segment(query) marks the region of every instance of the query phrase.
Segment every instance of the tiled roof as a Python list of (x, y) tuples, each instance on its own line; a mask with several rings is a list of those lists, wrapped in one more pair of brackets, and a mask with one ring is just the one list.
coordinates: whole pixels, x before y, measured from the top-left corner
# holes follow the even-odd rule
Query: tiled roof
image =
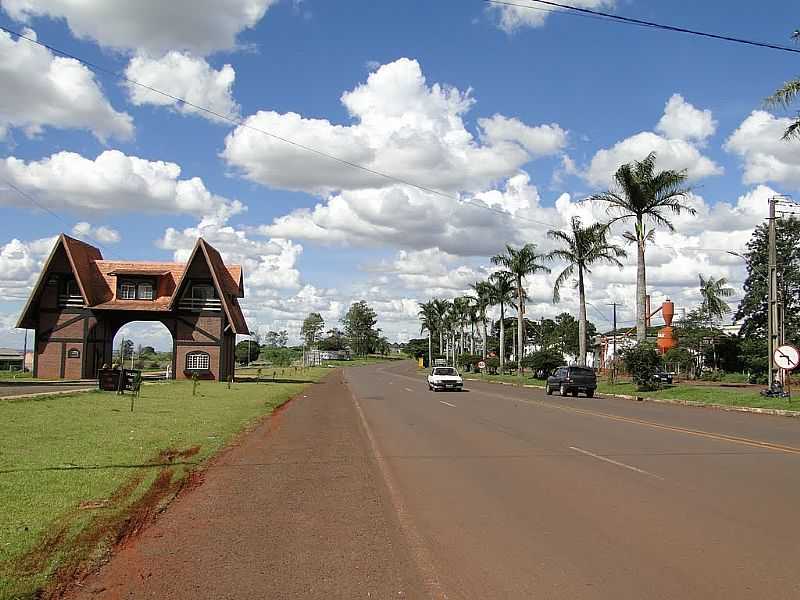
[[(236, 298), (244, 296), (241, 265), (226, 265), (217, 251), (200, 237), (188, 263), (104, 260), (98, 248), (62, 234), (48, 259), (18, 323), (18, 327), (31, 327), (35, 320), (29, 313), (34, 300), (39, 296), (46, 272), (58, 249), (62, 244), (74, 273), (86, 305), (94, 309), (105, 310), (167, 311), (174, 307), (177, 289), (189, 264), (200, 248), (207, 261), (227, 315), (236, 333), (248, 333), (247, 325)], [(153, 300), (121, 300), (116, 298), (118, 278), (126, 276), (151, 276), (158, 280)]]

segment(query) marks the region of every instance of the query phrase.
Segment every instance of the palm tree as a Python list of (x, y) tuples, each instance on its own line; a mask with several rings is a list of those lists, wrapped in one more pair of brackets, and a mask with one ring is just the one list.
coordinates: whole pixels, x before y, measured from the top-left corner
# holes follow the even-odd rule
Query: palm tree
[(733, 296), (734, 292), (733, 288), (726, 287), (728, 282), (726, 278), (722, 277), (716, 280), (712, 277), (705, 278), (699, 274), (700, 293), (702, 298), (701, 309), (701, 314), (706, 318), (709, 331), (713, 334), (711, 335), (714, 366), (715, 372), (717, 368), (716, 337), (713, 329), (715, 320), (720, 320), (726, 314), (731, 312), (731, 307), (721, 298)]
[[(765, 105), (770, 108), (779, 108), (788, 109), (796, 98), (800, 95), (800, 78), (795, 78), (785, 83), (770, 96), (765, 101)], [(783, 139), (788, 140), (794, 138), (800, 138), (800, 113), (793, 121), (784, 132)], [(800, 30), (795, 30), (791, 37), (796, 40), (800, 40)]]
[[(646, 339), (646, 288), (645, 249), (646, 243), (654, 238), (655, 227), (662, 226), (673, 232), (674, 227), (665, 214), (679, 215), (684, 211), (694, 215), (696, 210), (681, 202), (691, 190), (683, 185), (688, 177), (686, 171), (667, 170), (655, 172), (656, 152), (651, 152), (645, 159), (621, 165), (614, 175), (615, 184), (614, 189), (590, 196), (592, 201), (601, 201), (608, 205), (607, 210), (612, 217), (609, 226), (619, 221), (634, 220), (634, 231), (625, 233), (625, 238), (637, 244), (637, 340), (641, 342)], [(652, 224), (652, 228), (648, 230), (647, 224)]]
[(705, 278), (699, 274), (700, 293), (702, 298), (701, 310), (710, 322), (720, 319), (726, 314), (731, 313), (731, 307), (721, 298), (730, 297), (734, 294), (733, 288), (727, 286), (728, 282), (726, 278), (722, 277), (716, 280), (712, 277)]
[(443, 336), (445, 329), (445, 321), (450, 306), (450, 302), (444, 299), (433, 299), (433, 309), (436, 316), (436, 320), (437, 324), (436, 328), (439, 336), (439, 354), (441, 355), (445, 354), (443, 343)]
[(560, 243), (564, 246), (552, 251), (549, 256), (565, 261), (567, 265), (555, 281), (553, 292), (553, 303), (560, 302), (560, 287), (577, 272), (576, 286), (579, 293), (579, 348), (578, 365), (584, 367), (587, 348), (586, 330), (587, 326), (585, 288), (585, 275), (591, 273), (591, 267), (596, 263), (607, 263), (622, 267), (619, 258), (627, 256), (622, 248), (607, 241), (607, 227), (600, 222), (586, 227), (582, 227), (580, 218), (576, 216), (571, 219), (571, 232), (556, 230), (548, 230), (548, 237)]
[(475, 304), (479, 318), (479, 321), (482, 325), (482, 353), (484, 360), (487, 356), (487, 342), (486, 319), (486, 310), (491, 304), (491, 283), (487, 281), (480, 281), (470, 285), (475, 294), (474, 298)]
[(512, 277), (516, 285), (516, 294), (518, 299), (517, 318), (517, 337), (518, 347), (516, 351), (517, 356), (518, 369), (521, 373), (521, 365), (524, 343), (524, 322), (525, 302), (524, 281), (527, 276), (536, 274), (538, 272), (550, 272), (550, 269), (539, 261), (548, 259), (549, 255), (537, 254), (535, 244), (529, 243), (518, 249), (508, 244), (504, 253), (496, 255), (491, 258), (492, 263), (504, 267), (506, 272)]
[(428, 366), (432, 366), (432, 332), (437, 328), (438, 318), (433, 301), (422, 303), (419, 304), (420, 308), (418, 315), (420, 317), (421, 325), (420, 332), (428, 330)]
[(455, 322), (458, 326), (458, 336), (459, 340), (458, 347), (458, 353), (461, 354), (465, 352), (464, 335), (465, 335), (464, 328), (469, 316), (469, 309), (470, 301), (468, 297), (458, 297), (453, 300), (453, 313)]
[(489, 280), (490, 292), (489, 296), (491, 305), (499, 305), (500, 309), (500, 372), (503, 372), (505, 361), (505, 331), (504, 326), (505, 310), (505, 306), (512, 303), (515, 288), (511, 278), (506, 272), (500, 271), (492, 275)]

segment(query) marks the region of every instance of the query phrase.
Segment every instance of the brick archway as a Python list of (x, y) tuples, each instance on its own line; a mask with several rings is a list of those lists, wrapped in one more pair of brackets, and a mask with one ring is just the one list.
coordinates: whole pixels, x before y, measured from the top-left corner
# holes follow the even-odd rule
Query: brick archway
[(187, 263), (148, 263), (103, 260), (98, 249), (62, 234), (49, 257), (17, 326), (35, 330), (34, 376), (45, 378), (95, 378), (100, 367), (113, 362), (113, 340), (120, 328), (133, 321), (155, 321), (164, 324), (172, 336), (173, 378), (189, 378), (197, 369), (187, 364), (186, 356), (200, 350), (207, 354), (201, 376), (224, 381), (234, 373), (235, 334), (248, 334), (247, 326), (238, 303), (244, 292), (241, 267), (226, 266), (216, 250), (200, 237)]

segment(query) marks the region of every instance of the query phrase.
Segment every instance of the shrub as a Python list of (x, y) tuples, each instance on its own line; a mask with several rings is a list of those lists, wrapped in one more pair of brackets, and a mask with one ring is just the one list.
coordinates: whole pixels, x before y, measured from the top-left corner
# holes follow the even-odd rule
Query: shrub
[(522, 364), (523, 368), (532, 371), (535, 376), (540, 379), (546, 379), (555, 369), (564, 364), (563, 356), (559, 352), (551, 350), (541, 350), (522, 358)]
[(485, 359), (486, 366), (486, 370), (491, 374), (497, 374), (498, 370), (500, 366), (500, 361), (498, 357), (489, 357)]
[(463, 354), (458, 356), (457, 365), (466, 371), (470, 371), (477, 368), (477, 364), (483, 358), (478, 355), (467, 354)]
[(626, 349), (622, 357), (626, 368), (632, 379), (640, 391), (657, 389), (660, 385), (653, 378), (655, 373), (659, 370), (661, 364), (661, 360), (658, 354), (654, 343), (645, 341), (639, 343), (632, 348)]

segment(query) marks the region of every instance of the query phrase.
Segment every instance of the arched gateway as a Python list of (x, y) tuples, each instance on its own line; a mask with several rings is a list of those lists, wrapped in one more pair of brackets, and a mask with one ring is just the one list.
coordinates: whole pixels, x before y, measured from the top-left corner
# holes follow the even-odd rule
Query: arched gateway
[(62, 234), (48, 258), (17, 325), (35, 331), (33, 376), (44, 378), (94, 378), (103, 365), (112, 365), (113, 337), (124, 324), (134, 321), (159, 321), (168, 328), (172, 336), (172, 375), (179, 379), (191, 377), (194, 372), (201, 377), (225, 381), (234, 371), (235, 334), (249, 334), (238, 300), (244, 296), (242, 268), (237, 265), (225, 265), (219, 253), (200, 237), (186, 264), (104, 260), (98, 248)]

